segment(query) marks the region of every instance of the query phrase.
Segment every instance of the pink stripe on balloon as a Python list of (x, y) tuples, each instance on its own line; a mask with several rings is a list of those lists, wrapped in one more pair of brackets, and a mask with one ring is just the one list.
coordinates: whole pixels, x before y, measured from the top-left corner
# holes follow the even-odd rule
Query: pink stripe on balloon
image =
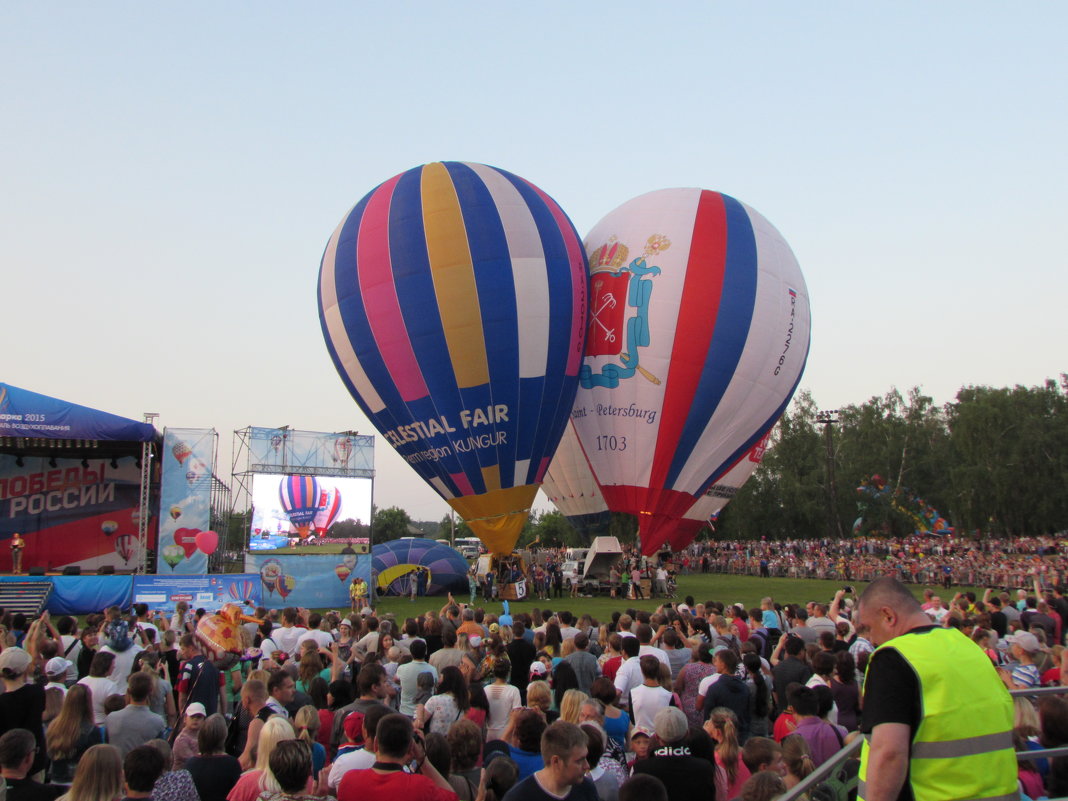
[(565, 244), (571, 266), (572, 296), (576, 311), (572, 316), (572, 328), (565, 374), (569, 376), (577, 375), (580, 363), (583, 359), (584, 341), (583, 333), (586, 323), (588, 274), (582, 267), (585, 262), (582, 244), (574, 230), (571, 221), (553, 199), (532, 183), (522, 179), (546, 204), (553, 215)]
[(359, 228), (357, 244), (357, 264), (359, 285), (365, 312), (381, 357), (404, 402), (411, 402), (425, 397), (429, 394), (410, 341), (402, 315), (394, 282), (389, 244), (389, 216), (392, 193), (401, 176), (398, 175), (383, 184), (371, 197), (365, 209)]
[(541, 462), (537, 470), (534, 483), (541, 483), (543, 480), (548, 467), (551, 461), (551, 457), (544, 457)]
[(454, 481), (459, 490), (460, 497), (474, 495), (475, 493), (471, 483), (465, 473), (456, 473), (454, 474), (450, 474), (450, 478)]

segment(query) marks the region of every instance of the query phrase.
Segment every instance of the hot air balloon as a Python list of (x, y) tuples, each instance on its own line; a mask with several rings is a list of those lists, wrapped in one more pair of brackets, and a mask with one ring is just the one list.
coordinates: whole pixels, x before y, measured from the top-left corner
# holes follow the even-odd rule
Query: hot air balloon
[(280, 483), (279, 492), (282, 508), (302, 539), (306, 538), (319, 506), (320, 492), (318, 481), (312, 476), (289, 475), (283, 478)]
[(170, 508), (169, 513), (172, 519), (172, 520), (176, 520), (181, 516), (182, 512), (181, 507), (175, 505)]
[(449, 592), (466, 592), (468, 584), (466, 576), (469, 565), (459, 553), (450, 547), (425, 538), (413, 538), (390, 541), (372, 546), (372, 573), (377, 579), (378, 594), (407, 595), (410, 590), (411, 573), (417, 567), (427, 567), (430, 571), (430, 577), (427, 583), (426, 595), (445, 594)]
[(770, 431), (703, 494), (694, 503), (678, 522), (669, 539), (672, 549), (678, 551), (689, 545), (703, 526), (712, 519), (717, 517), (724, 507), (734, 498), (738, 491), (761, 463), (767, 447)]
[(263, 563), (260, 569), (261, 582), (268, 591), (272, 595), (277, 588), (278, 582), (283, 574), (282, 564), (277, 559), (269, 559)]
[(342, 551), (343, 554), (342, 559), (342, 563), (351, 570), (354, 569), (358, 561), (357, 556), (354, 552), (347, 553)]
[(522, 178), (484, 164), (432, 163), (395, 176), (368, 194), (344, 218), (326, 245), (319, 277), (320, 320), (328, 350), (345, 385), (366, 415), (403, 458), (455, 509), (492, 552), (509, 553), (514, 546), (571, 408), (580, 363), (586, 306), (585, 257), (571, 222), (551, 198)]
[(164, 562), (170, 566), (172, 570), (182, 561), (186, 558), (184, 549), (178, 545), (170, 545), (164, 547), (161, 552)]
[(348, 463), (353, 447), (350, 437), (342, 437), (334, 441), (334, 461), (338, 462), (344, 466)]
[(101, 530), (106, 536), (110, 536), (117, 531), (119, 525), (116, 521), (110, 520), (106, 520), (101, 523)]
[(130, 559), (137, 550), (138, 545), (137, 536), (131, 533), (127, 533), (119, 536), (115, 540), (115, 552), (123, 559), (124, 564), (128, 564)]
[(319, 505), (313, 519), (313, 525), (316, 531), (320, 536), (325, 535), (339, 516), (341, 509), (341, 492), (335, 487), (320, 491)]
[(193, 459), (189, 464), (189, 468), (185, 475), (188, 486), (194, 486), (209, 473), (209, 468), (204, 462), (198, 459)]
[(338, 578), (341, 582), (345, 582), (352, 572), (351, 568), (342, 563), (337, 565), (335, 568), (335, 572)]
[(287, 598), (295, 587), (296, 583), (296, 579), (291, 575), (286, 574), (279, 577), (277, 584), (277, 590), (283, 599)]
[(668, 540), (682, 517), (705, 491), (768, 431), (785, 409), (799, 381), (808, 353), (810, 320), (807, 288), (794, 256), (780, 234), (761, 215), (728, 195), (697, 189), (667, 189), (640, 196), (612, 211), (594, 227), (585, 241), (590, 257), (590, 307), (585, 358), (572, 417), (577, 433), (610, 510), (637, 515), (643, 554), (653, 554)]
[(576, 529), (586, 544), (591, 544), (593, 537), (606, 534), (611, 520), (611, 514), (575, 433), (574, 424), (569, 420), (559, 445), (545, 475), (542, 490), (548, 498)]
[(183, 441), (175, 442), (171, 453), (181, 466), (186, 460), (192, 452), (192, 448), (188, 444)]
[(270, 444), (276, 455), (283, 441), (282, 436), (275, 434), (270, 439)]

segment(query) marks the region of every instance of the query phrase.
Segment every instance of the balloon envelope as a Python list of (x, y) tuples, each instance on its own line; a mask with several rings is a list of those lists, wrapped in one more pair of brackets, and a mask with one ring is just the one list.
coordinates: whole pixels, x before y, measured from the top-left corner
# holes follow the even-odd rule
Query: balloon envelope
[(325, 534), (339, 516), (342, 501), (340, 491), (335, 487), (321, 491), (319, 505), (313, 519), (313, 526), (319, 534)]
[(407, 594), (410, 589), (410, 573), (416, 567), (427, 567), (431, 572), (426, 591), (427, 595), (444, 594), (451, 592), (466, 592), (468, 587), (467, 575), (468, 563), (457, 551), (450, 547), (425, 538), (407, 538), (374, 545), (372, 551), (372, 574), (377, 580), (380, 594)]
[(553, 200), (524, 179), (486, 165), (449, 162), (424, 165), (389, 179), (361, 200), (343, 220), (329, 240), (322, 260), (319, 284), (320, 320), (328, 349), (343, 382), (367, 416), (416, 472), (447, 500), (493, 552), (512, 550), (571, 409), (581, 357), (586, 304), (585, 255), (572, 224)]
[(320, 497), (320, 489), (317, 479), (311, 476), (291, 475), (283, 478), (280, 483), (279, 494), (282, 508), (292, 523), (299, 528), (306, 528), (313, 520), (318, 509)]
[(666, 541), (693, 502), (761, 438), (783, 413), (799, 381), (808, 354), (810, 317), (807, 289), (795, 258), (780, 234), (758, 213), (727, 195), (698, 189), (670, 189), (648, 193), (623, 204), (600, 221), (585, 240), (590, 257), (590, 311), (585, 358), (573, 415), (577, 433), (610, 509), (637, 515), (644, 554), (652, 554)]
[(573, 422), (569, 421), (555, 454), (543, 480), (542, 489), (546, 496), (579, 532), (588, 545), (596, 535), (606, 534), (611, 518), (610, 512), (577, 437)]

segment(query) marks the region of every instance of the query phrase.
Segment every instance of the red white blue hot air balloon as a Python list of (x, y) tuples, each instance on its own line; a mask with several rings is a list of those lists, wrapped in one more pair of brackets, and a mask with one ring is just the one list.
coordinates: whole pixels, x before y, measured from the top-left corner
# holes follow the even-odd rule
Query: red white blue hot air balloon
[(652, 192), (626, 202), (601, 220), (585, 239), (590, 261), (590, 310), (586, 352), (573, 414), (576, 430), (610, 510), (637, 515), (643, 552), (650, 555), (669, 541), (680, 521), (701, 495), (764, 436), (784, 411), (800, 380), (809, 348), (810, 310), (804, 278), (790, 249), (776, 229), (756, 211), (727, 195), (699, 189), (670, 189)]
[(537, 187), (514, 175), (486, 165), (449, 162), (428, 164), (395, 176), (364, 197), (344, 218), (327, 244), (318, 280), (320, 320), (330, 355), (345, 385), (370, 420), (416, 472), (453, 507), (493, 552), (509, 552), (514, 546), (570, 412), (582, 357), (583, 327), (586, 316), (586, 260), (578, 235), (560, 207)]
[(318, 481), (313, 476), (291, 475), (283, 478), (280, 483), (279, 492), (281, 506), (302, 539), (307, 537), (317, 511), (319, 507), (320, 491)]
[(313, 519), (313, 524), (316, 531), (320, 536), (326, 533), (339, 516), (342, 501), (340, 492), (335, 486), (320, 492), (319, 506)]

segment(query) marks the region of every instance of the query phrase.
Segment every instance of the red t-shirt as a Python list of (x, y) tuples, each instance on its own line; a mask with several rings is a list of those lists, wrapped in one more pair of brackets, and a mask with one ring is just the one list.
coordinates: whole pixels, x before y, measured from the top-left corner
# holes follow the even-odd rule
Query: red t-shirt
[(338, 787), (337, 797), (339, 801), (365, 801), (372, 798), (387, 798), (391, 801), (457, 801), (458, 797), (455, 792), (438, 787), (432, 780), (421, 774), (410, 774), (399, 770), (386, 773), (379, 773), (372, 769), (350, 770), (345, 774)]
[(617, 656), (606, 660), (602, 667), (602, 675), (607, 678), (614, 681), (616, 675), (622, 663), (622, 656)]
[(780, 743), (787, 736), (793, 733), (796, 729), (796, 720), (793, 715), (784, 712), (777, 717), (773, 730), (773, 737), (775, 741)]

